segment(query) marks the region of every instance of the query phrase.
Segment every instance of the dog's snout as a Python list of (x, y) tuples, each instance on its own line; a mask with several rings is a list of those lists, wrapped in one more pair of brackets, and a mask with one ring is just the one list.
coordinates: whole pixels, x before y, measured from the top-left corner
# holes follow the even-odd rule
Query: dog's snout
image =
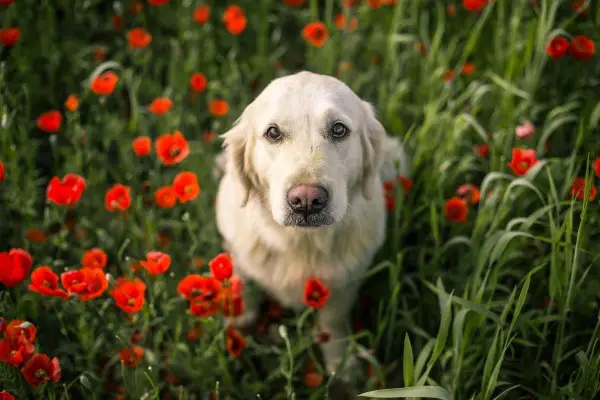
[(309, 215), (318, 213), (326, 207), (328, 200), (328, 192), (323, 188), (318, 186), (312, 185), (299, 184), (291, 188), (288, 192), (287, 197), (287, 201), (291, 209), (296, 213), (303, 214), (307, 217)]

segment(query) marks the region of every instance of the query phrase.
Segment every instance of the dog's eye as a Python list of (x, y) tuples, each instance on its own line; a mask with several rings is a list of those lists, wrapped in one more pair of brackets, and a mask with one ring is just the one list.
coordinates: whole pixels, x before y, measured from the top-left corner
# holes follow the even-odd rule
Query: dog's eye
[(337, 139), (344, 137), (348, 132), (348, 128), (344, 125), (340, 123), (337, 123), (333, 125), (332, 130), (332, 136), (335, 138), (339, 138)]
[(280, 141), (283, 137), (282, 133), (281, 133), (277, 127), (273, 126), (269, 127), (264, 136), (270, 141), (272, 142), (276, 142)]

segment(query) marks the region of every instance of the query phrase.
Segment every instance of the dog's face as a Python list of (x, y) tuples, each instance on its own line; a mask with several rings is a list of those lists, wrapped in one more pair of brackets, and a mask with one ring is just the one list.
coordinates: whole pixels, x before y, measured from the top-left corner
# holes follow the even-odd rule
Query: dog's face
[(307, 227), (313, 228), (337, 223), (343, 219), (352, 198), (358, 191), (368, 197), (373, 189), (374, 178), (381, 165), (380, 151), (384, 133), (383, 128), (375, 118), (372, 108), (355, 95), (347, 86), (335, 78), (304, 72), (275, 80), (248, 106), (234, 127), (223, 136), (234, 171), (250, 195), (256, 194), (270, 211), (275, 221), (284, 226)]

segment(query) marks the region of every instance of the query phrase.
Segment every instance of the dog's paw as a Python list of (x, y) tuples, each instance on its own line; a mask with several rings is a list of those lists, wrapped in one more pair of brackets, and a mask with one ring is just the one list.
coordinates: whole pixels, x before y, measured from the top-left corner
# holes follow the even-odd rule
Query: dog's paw
[(348, 382), (343, 380), (334, 379), (329, 387), (328, 398), (332, 400), (355, 400), (359, 394), (354, 384)]
[(330, 375), (334, 375), (334, 379), (349, 384), (354, 384), (364, 379), (364, 372), (359, 359), (353, 354), (349, 354), (343, 364), (339, 362), (333, 362), (327, 363), (327, 371)]

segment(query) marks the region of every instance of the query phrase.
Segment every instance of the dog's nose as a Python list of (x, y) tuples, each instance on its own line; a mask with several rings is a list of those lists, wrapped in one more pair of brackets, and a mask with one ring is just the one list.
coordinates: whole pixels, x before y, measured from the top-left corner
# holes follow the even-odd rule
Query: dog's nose
[(305, 215), (305, 219), (309, 215), (318, 213), (326, 207), (328, 199), (328, 194), (326, 190), (318, 186), (312, 185), (299, 184), (293, 187), (288, 191), (287, 198), (288, 203), (292, 210), (297, 213), (301, 213)]

